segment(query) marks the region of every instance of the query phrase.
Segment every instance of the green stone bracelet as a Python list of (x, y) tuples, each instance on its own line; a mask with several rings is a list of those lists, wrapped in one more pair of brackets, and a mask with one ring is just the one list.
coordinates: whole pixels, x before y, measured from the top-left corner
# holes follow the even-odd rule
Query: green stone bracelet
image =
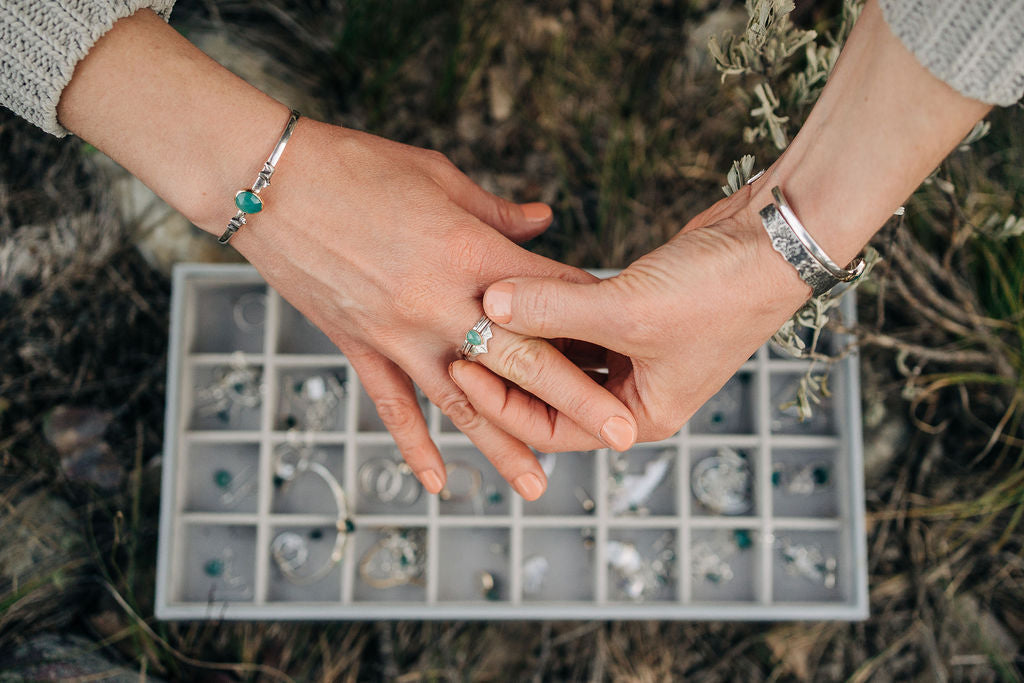
[(298, 111), (292, 110), (288, 121), (280, 137), (271, 154), (250, 189), (244, 189), (237, 192), (234, 199), (237, 212), (228, 223), (224, 232), (217, 241), (222, 244), (227, 244), (231, 238), (246, 222), (246, 215), (258, 213), (264, 208), (263, 201), (260, 196), (260, 192), (270, 184), (270, 179), (300, 116)]

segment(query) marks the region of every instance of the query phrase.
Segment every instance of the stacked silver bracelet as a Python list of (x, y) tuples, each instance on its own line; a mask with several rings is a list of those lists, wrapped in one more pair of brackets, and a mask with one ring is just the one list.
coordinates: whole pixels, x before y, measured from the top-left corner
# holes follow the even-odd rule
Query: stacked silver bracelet
[(838, 266), (821, 248), (809, 234), (786, 201), (780, 187), (776, 186), (772, 190), (773, 203), (764, 207), (760, 212), (762, 223), (770, 238), (773, 248), (783, 256), (797, 271), (801, 279), (812, 287), (813, 296), (819, 296), (827, 292), (840, 282), (852, 282), (862, 274), (865, 268), (865, 261), (860, 258), (854, 259), (845, 269)]

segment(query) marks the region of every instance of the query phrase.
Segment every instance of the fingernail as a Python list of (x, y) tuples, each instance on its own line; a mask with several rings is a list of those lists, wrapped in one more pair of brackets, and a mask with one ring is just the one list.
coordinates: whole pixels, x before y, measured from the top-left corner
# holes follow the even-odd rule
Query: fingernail
[(521, 205), (523, 214), (527, 221), (532, 222), (545, 222), (551, 219), (552, 215), (552, 211), (548, 205), (540, 202)]
[(541, 496), (544, 491), (544, 486), (538, 476), (532, 473), (527, 473), (520, 476), (514, 480), (513, 486), (518, 493), (525, 499), (530, 501), (535, 500)]
[(417, 476), (424, 487), (430, 494), (437, 494), (442, 490), (443, 486), (442, 480), (436, 471), (432, 470), (423, 470)]
[(486, 313), (491, 320), (500, 324), (508, 323), (511, 319), (512, 311), (512, 299), (515, 285), (508, 282), (499, 282), (490, 286), (484, 294), (483, 305)]
[(455, 369), (454, 371), (455, 362), (453, 362), (449, 364), (448, 369), (449, 374), (453, 381), (458, 382), (457, 378), (455, 376)]
[(615, 416), (610, 418), (605, 422), (600, 431), (600, 435), (603, 441), (617, 451), (625, 451), (633, 444), (636, 438), (636, 434), (631, 424), (625, 419), (619, 416)]

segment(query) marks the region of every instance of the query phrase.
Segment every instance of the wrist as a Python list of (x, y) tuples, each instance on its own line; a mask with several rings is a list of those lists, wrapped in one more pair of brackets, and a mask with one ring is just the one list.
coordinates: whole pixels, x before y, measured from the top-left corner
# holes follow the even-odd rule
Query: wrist
[(57, 106), (60, 123), (111, 157), (199, 227), (218, 236), (233, 214), (234, 192), (251, 186), (287, 120), (288, 108), (241, 80), (213, 61), (150, 10), (142, 10), (117, 22), (94, 46), (77, 67)]

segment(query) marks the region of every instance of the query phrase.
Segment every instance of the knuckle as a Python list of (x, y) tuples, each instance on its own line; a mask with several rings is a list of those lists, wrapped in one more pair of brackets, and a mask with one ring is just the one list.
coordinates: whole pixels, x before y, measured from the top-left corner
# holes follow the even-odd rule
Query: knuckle
[(671, 437), (678, 432), (682, 425), (682, 421), (679, 418), (679, 413), (669, 410), (658, 409), (653, 411), (648, 411), (648, 420), (643, 429), (644, 441), (659, 441)]
[(527, 337), (518, 339), (505, 348), (499, 360), (499, 364), (505, 377), (521, 387), (526, 388), (534, 386), (540, 383), (545, 375), (548, 345), (544, 340), (534, 337)]
[(509, 202), (500, 198), (496, 197), (494, 199), (496, 220), (502, 225), (507, 226), (514, 226), (517, 222), (517, 213), (512, 209), (513, 205)]
[(444, 240), (443, 263), (447, 270), (477, 278), (483, 277), (487, 269), (487, 265), (493, 255), (487, 247), (486, 241), (478, 231), (465, 229), (453, 230)]
[(548, 338), (554, 334), (553, 327), (555, 326), (553, 299), (548, 288), (537, 283), (532, 285), (518, 286), (517, 298), (514, 308), (517, 316), (521, 316), (531, 327), (536, 335)]
[(418, 404), (408, 399), (394, 397), (381, 399), (375, 402), (376, 409), (381, 420), (390, 432), (410, 430), (416, 423), (417, 417), (421, 415)]
[(443, 414), (445, 414), (460, 431), (470, 431), (482, 425), (483, 419), (465, 396), (461, 395), (453, 395), (442, 400), (439, 406)]
[(659, 317), (643, 309), (630, 311), (628, 323), (621, 325), (620, 337), (625, 347), (629, 349), (648, 348), (665, 334), (660, 328)]
[(424, 154), (428, 164), (437, 171), (443, 174), (447, 174), (456, 168), (453, 162), (444, 154), (436, 150), (424, 150)]

